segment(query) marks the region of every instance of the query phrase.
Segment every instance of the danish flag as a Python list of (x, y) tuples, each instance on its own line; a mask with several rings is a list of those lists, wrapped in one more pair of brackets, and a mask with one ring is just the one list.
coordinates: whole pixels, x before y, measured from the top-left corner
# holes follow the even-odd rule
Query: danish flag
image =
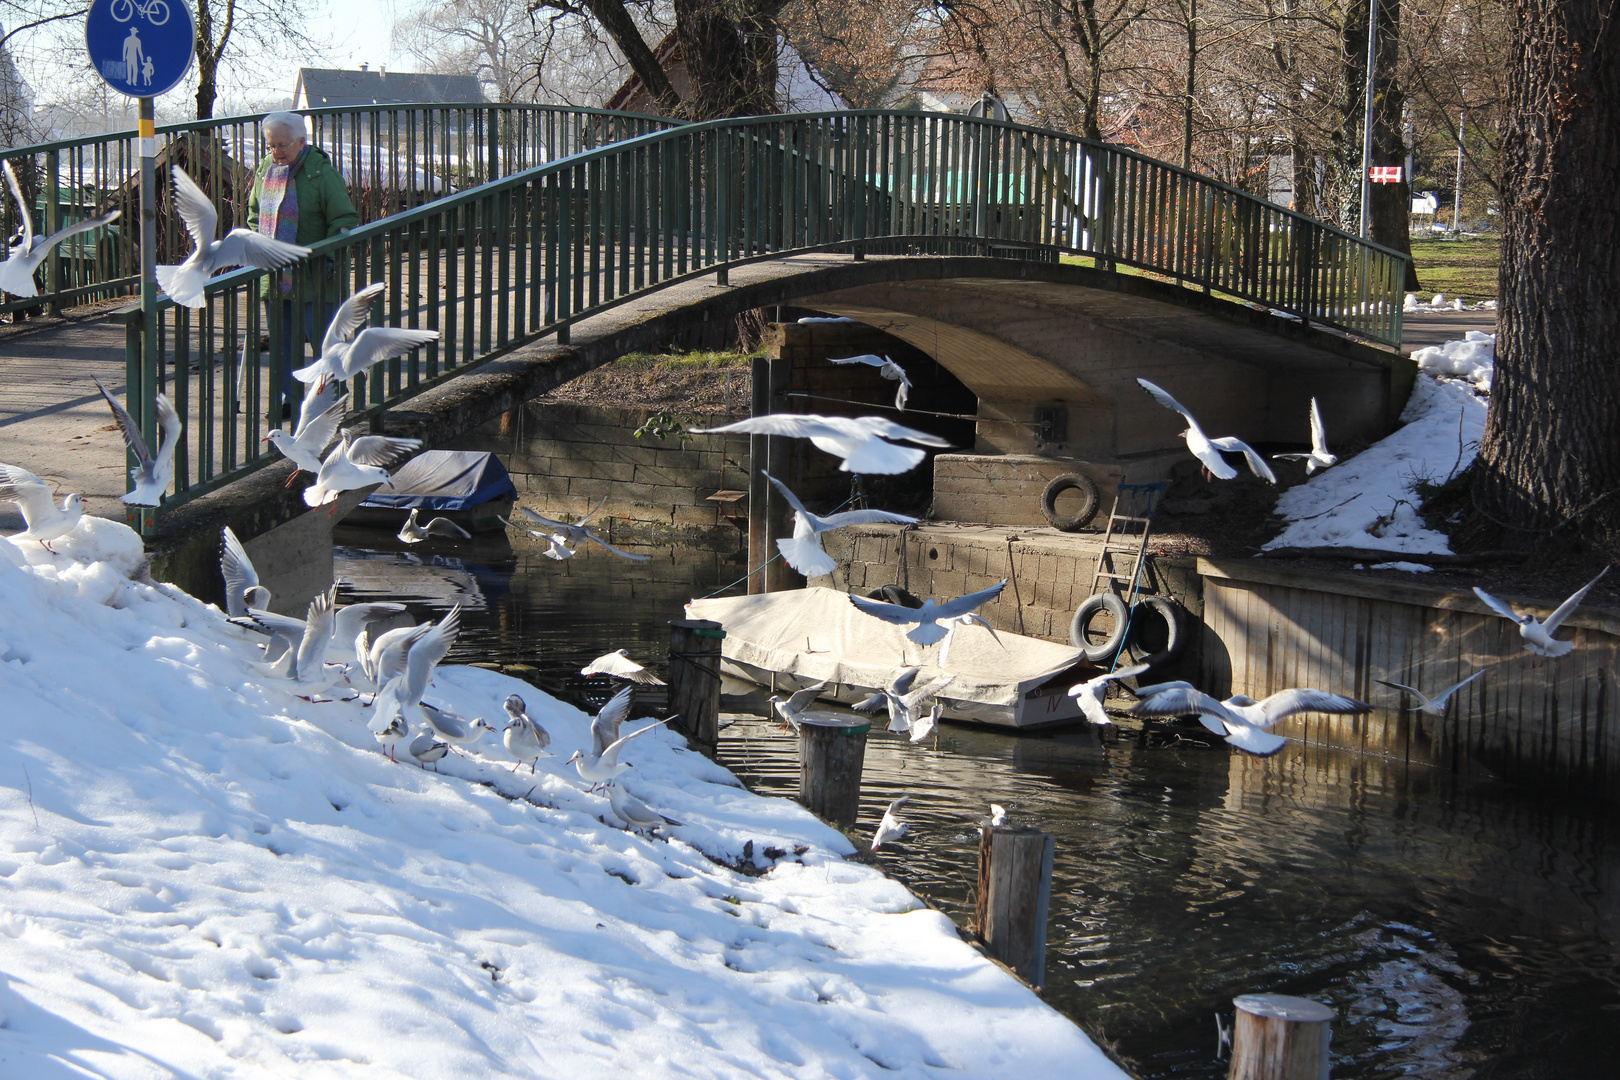
[(1376, 184), (1393, 183), (1400, 183), (1402, 179), (1403, 166), (1374, 166), (1369, 168), (1369, 174), (1371, 182)]

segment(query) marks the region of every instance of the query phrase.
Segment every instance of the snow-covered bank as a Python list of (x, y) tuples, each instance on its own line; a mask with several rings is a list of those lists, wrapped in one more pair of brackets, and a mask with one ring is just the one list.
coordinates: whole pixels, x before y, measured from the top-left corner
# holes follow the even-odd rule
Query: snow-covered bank
[(1419, 481), (1441, 483), (1474, 461), (1483, 432), (1494, 365), (1494, 336), (1470, 331), (1466, 340), (1418, 350), (1412, 355), (1420, 371), (1397, 430), (1378, 443), (1282, 493), (1275, 508), (1289, 523), (1265, 548), (1343, 546), (1413, 553), (1450, 553), (1447, 536), (1424, 526), (1419, 511), (1422, 502), (1415, 489)]
[[(432, 692), (464, 715), (497, 718), (504, 695), (517, 691), (554, 739), (537, 775), (511, 771), (504, 750), (490, 737), (436, 775), (380, 755), (358, 703), (306, 704), (254, 671), (252, 642), (213, 610), (170, 587), (131, 582), (141, 545), (123, 525), (92, 519), (49, 556), (38, 544), (0, 549), (0, 724), (7, 748), (0, 774), (0, 1077), (198, 1077), (931, 1076), (1122, 1077), (1077, 1029), (964, 944), (948, 921), (872, 868), (844, 860), (849, 842), (793, 803), (745, 793), (728, 774), (663, 729), (629, 744), (629, 788), (681, 824), (669, 844), (624, 832), (561, 760), (589, 740), (587, 717), (515, 680), (480, 668), (441, 668)], [(772, 866), (767, 847), (786, 852), (764, 876), (745, 876), (704, 856), (736, 863), (750, 840), (756, 866)]]

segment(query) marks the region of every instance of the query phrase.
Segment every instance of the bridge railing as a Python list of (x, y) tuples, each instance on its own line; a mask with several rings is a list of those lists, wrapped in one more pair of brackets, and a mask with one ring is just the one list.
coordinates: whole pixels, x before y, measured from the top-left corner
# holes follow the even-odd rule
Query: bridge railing
[(521, 344), (668, 283), (794, 252), (981, 253), (1045, 260), (1084, 255), (1109, 268), (1132, 267), (1385, 342), (1398, 341), (1404, 257), (1237, 190), (1119, 148), (1010, 124), (946, 114), (854, 112), (738, 119), (677, 127), (578, 153), (381, 219), (327, 242), (284, 280), (242, 270), (214, 279), (201, 311), (160, 307), (157, 354), (143, 358), (139, 312), (129, 313), (129, 394), (149, 431), (152, 388), (169, 386), (188, 425), (176, 482), (183, 501), (276, 459), (260, 440), (303, 395), (301, 385), (284, 401), (285, 370), (305, 360), (312, 314), (376, 279), (389, 283), (373, 310), (374, 322), (440, 330), (440, 340), (352, 380), (352, 418), (374, 415)]
[[(324, 150), (344, 177), (363, 224), (588, 149), (672, 126), (675, 122), (636, 114), (559, 106), (479, 104), (356, 106), (298, 111), (307, 118), (312, 144)], [(66, 305), (128, 294), (137, 290), (140, 257), (138, 228), (140, 151), (138, 133), (130, 130), (0, 150), (16, 173), (37, 234), (46, 235), (81, 220), (119, 209), (122, 217), (108, 227), (70, 237), (49, 255), (38, 277), (42, 295), (35, 298), (0, 297), (0, 313), (47, 304), (57, 310)], [(163, 125), (156, 130), (159, 263), (180, 261), (192, 247), (173, 212), (172, 164), (183, 166), (216, 202), (222, 229), (245, 225), (254, 172), (263, 154), (262, 114)], [(0, 235), (13, 236), (20, 226), (19, 208), (8, 190), (0, 199)]]

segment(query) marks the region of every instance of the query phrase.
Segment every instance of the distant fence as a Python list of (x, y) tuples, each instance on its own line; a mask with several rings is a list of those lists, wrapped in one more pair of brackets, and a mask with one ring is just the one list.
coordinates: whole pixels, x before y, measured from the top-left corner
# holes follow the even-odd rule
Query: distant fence
[[(1559, 636), (1575, 638), (1577, 650), (1562, 659), (1544, 659), (1524, 651), (1516, 625), (1491, 612), (1471, 593), (1381, 580), (1312, 574), (1246, 561), (1199, 559), (1206, 631), (1201, 686), (1259, 698), (1288, 687), (1313, 687), (1352, 695), (1380, 706), (1367, 717), (1310, 717), (1283, 722), (1281, 732), (1313, 742), (1465, 772), (1477, 772), (1608, 798), (1620, 798), (1620, 704), (1615, 685), (1620, 657), (1620, 618), (1599, 610), (1577, 610)], [(1490, 670), (1455, 695), (1444, 718), (1400, 709), (1402, 694), (1377, 683), (1381, 679), (1418, 687), (1432, 695), (1483, 668)], [(1543, 619), (1552, 610), (1529, 608)]]

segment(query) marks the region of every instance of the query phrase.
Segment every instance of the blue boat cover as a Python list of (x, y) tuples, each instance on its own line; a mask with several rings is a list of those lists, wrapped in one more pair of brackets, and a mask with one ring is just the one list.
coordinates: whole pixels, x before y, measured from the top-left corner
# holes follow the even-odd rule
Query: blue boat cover
[(424, 452), (411, 460), (393, 474), (393, 490), (379, 489), (359, 505), (366, 507), (435, 510), (440, 511), (469, 509), (495, 499), (516, 495), (516, 488), (501, 462), (490, 452), (437, 450)]

